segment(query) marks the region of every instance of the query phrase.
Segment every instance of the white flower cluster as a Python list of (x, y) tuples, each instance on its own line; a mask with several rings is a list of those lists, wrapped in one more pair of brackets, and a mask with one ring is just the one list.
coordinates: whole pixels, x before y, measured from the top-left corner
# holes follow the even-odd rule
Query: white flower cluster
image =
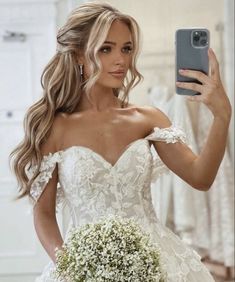
[(160, 252), (157, 246), (150, 242), (150, 237), (148, 233), (143, 232), (139, 225), (132, 219), (125, 219), (118, 216), (110, 216), (95, 223), (86, 224), (80, 228), (71, 229), (67, 242), (63, 246), (62, 250), (56, 250), (56, 263), (55, 276), (58, 281), (81, 282), (102, 282), (106, 281), (113, 282), (124, 281), (143, 282), (162, 282), (166, 281), (166, 275), (162, 270), (160, 258)]

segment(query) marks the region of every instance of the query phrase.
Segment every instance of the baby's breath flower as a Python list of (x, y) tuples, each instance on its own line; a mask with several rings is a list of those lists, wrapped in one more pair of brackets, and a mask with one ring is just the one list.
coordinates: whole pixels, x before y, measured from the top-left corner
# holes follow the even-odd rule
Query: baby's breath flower
[(166, 281), (166, 273), (163, 272), (159, 248), (154, 244), (150, 242), (150, 235), (143, 231), (139, 225), (132, 219), (126, 219), (112, 215), (95, 223), (90, 223), (78, 228), (72, 229), (69, 234), (68, 239), (64, 244), (61, 250), (56, 250), (56, 267), (54, 275), (58, 281), (81, 282), (102, 282), (106, 281), (113, 282), (123, 282), (127, 281), (144, 282), (162, 282)]

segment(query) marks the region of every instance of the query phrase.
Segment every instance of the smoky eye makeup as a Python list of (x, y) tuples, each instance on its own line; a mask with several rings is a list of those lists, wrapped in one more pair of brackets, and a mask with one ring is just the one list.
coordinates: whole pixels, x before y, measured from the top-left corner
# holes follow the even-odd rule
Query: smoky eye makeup
[(125, 50), (125, 52), (130, 53), (132, 52), (133, 48), (130, 44), (129, 46), (125, 46), (121, 49)]
[[(112, 47), (107, 45), (106, 47), (105, 45), (103, 46), (98, 50), (102, 53), (107, 53), (111, 52), (112, 48)], [(133, 49), (134, 48), (130, 45), (129, 45), (122, 47), (122, 52), (127, 53), (131, 53)]]
[(111, 46), (103, 46), (98, 50), (103, 53), (107, 53), (111, 51)]

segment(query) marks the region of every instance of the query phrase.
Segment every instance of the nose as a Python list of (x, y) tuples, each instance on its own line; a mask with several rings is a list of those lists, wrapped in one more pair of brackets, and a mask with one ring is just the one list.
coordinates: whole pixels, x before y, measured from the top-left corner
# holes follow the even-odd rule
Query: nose
[(124, 55), (121, 51), (118, 51), (115, 57), (115, 64), (118, 65), (124, 65), (125, 64), (125, 60)]

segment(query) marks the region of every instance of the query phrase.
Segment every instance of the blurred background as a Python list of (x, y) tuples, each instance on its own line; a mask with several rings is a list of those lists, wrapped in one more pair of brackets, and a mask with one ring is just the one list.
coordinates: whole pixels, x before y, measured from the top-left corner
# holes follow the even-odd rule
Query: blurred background
[[(39, 243), (33, 227), (32, 212), (27, 198), (17, 202), (11, 201), (16, 191), (16, 182), (9, 168), (8, 157), (10, 152), (23, 137), (23, 117), (28, 107), (41, 97), (40, 77), (43, 69), (55, 52), (57, 31), (65, 22), (68, 14), (72, 9), (87, 1), (69, 0), (0, 0), (0, 138), (1, 142), (0, 151), (0, 282), (32, 282), (38, 276), (49, 259)], [(211, 114), (203, 105), (187, 102), (185, 98), (175, 94), (175, 30), (184, 27), (205, 27), (210, 30), (211, 44), (219, 60), (222, 79), (234, 110), (234, 0), (189, 0), (173, 1), (147, 0), (143, 1), (129, 0), (106, 0), (123, 12), (132, 15), (139, 23), (142, 33), (142, 44), (138, 67), (145, 80), (130, 93), (130, 101), (139, 105), (154, 105), (166, 113), (175, 124), (181, 126), (186, 132), (192, 149), (197, 153), (202, 148), (212, 120)], [(188, 244), (194, 247), (200, 254), (217, 281), (234, 281), (234, 125), (234, 115), (230, 127), (228, 142), (224, 158), (213, 186), (208, 192), (203, 193), (194, 191), (173, 174), (162, 177), (160, 181), (152, 184), (152, 197), (156, 212), (161, 221), (175, 232)], [(62, 231), (67, 217), (58, 216)]]

